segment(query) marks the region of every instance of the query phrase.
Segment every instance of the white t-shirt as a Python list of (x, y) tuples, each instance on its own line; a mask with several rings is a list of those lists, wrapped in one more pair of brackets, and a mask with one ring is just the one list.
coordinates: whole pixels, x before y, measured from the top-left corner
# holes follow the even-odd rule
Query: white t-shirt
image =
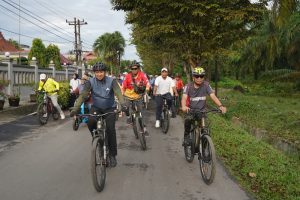
[(157, 92), (155, 93), (162, 95), (166, 94), (166, 93), (170, 92), (170, 88), (175, 87), (175, 84), (171, 77), (166, 76), (168, 77), (165, 79), (162, 78), (162, 76), (158, 76), (155, 80), (155, 86), (157, 86)]
[(71, 92), (74, 92), (79, 85), (80, 83), (80, 79), (76, 79), (76, 81), (74, 78), (70, 80)]

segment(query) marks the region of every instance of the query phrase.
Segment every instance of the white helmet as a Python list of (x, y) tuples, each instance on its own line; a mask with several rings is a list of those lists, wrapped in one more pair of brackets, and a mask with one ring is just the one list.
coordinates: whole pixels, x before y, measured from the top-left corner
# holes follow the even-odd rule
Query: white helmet
[(41, 75), (40, 73), (40, 80), (45, 80), (46, 78), (46, 74), (42, 73)]

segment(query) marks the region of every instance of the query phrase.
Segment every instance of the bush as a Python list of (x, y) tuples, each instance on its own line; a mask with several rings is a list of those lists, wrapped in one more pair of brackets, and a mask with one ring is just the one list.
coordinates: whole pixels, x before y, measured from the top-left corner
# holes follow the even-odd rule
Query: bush
[(236, 80), (225, 77), (225, 78), (222, 79), (219, 83), (220, 87), (233, 89), (234, 87), (238, 85), (242, 87), (243, 87), (243, 84), (238, 80)]

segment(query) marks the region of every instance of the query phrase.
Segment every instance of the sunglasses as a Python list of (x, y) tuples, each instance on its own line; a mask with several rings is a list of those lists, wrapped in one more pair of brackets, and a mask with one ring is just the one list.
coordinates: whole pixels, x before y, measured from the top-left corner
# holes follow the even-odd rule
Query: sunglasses
[(194, 75), (193, 77), (197, 79), (200, 78), (204, 78), (204, 75)]
[(137, 70), (139, 68), (131, 68), (131, 70)]

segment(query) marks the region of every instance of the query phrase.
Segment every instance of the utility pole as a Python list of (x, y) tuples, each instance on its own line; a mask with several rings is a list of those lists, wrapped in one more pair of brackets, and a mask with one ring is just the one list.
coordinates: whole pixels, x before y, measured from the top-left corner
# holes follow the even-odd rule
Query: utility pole
[(83, 25), (88, 25), (86, 24), (88, 23), (83, 20), (79, 21), (81, 20), (74, 18), (74, 21), (70, 21), (66, 20), (66, 24), (67, 23), (70, 25), (74, 25), (75, 40), (74, 49), (76, 59), (75, 60), (79, 67), (81, 67), (82, 71), (83, 74), (85, 70), (83, 65), (82, 64), (82, 43), (80, 33), (80, 26)]

